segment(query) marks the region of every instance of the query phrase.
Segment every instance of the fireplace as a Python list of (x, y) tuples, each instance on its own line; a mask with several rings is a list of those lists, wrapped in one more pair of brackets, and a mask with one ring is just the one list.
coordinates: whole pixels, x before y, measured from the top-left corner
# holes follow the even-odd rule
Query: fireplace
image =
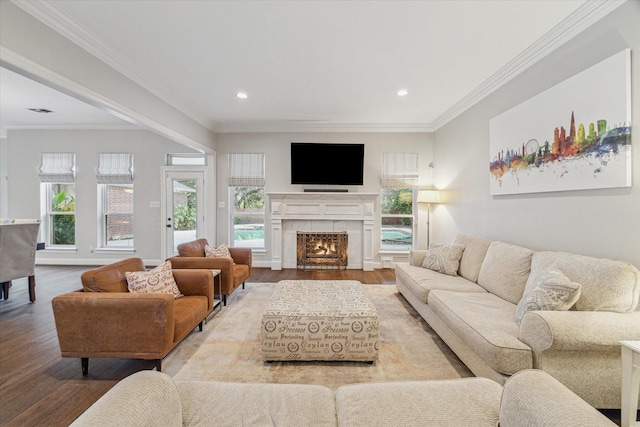
[(348, 235), (346, 231), (334, 232), (314, 232), (298, 231), (296, 240), (297, 258), (297, 268), (304, 270), (337, 269), (346, 269), (348, 262)]
[(270, 229), (271, 233), (271, 269), (278, 270), (285, 268), (298, 268), (297, 251), (297, 232), (329, 232), (346, 231), (348, 235), (348, 261), (346, 269), (361, 269), (368, 272), (374, 270), (374, 239), (375, 207), (379, 193), (343, 192), (339, 193), (311, 192), (286, 192), (280, 193), (268, 192), (271, 217)]

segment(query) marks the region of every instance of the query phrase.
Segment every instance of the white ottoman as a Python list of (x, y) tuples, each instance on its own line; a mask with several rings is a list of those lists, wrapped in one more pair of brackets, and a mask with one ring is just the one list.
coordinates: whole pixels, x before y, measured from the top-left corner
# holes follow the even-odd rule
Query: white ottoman
[(297, 360), (312, 361), (363, 361), (372, 362), (377, 358), (379, 337), (379, 323), (376, 309), (364, 292), (361, 282), (344, 280), (326, 281), (284, 280), (279, 282), (262, 317), (261, 341), (262, 357), (263, 361), (293, 361)]

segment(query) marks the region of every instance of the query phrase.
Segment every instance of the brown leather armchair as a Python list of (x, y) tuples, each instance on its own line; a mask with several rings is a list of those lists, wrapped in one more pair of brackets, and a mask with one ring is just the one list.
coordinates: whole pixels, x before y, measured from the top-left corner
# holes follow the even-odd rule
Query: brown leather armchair
[(198, 325), (201, 332), (204, 320), (213, 309), (214, 299), (213, 276), (210, 270), (172, 270), (175, 281), (184, 297), (176, 298), (171, 294), (129, 293), (124, 272), (144, 271), (145, 267), (141, 258), (130, 258), (125, 260), (84, 272), (81, 277), (83, 289), (55, 297), (52, 302), (56, 326), (62, 357), (81, 357), (83, 375), (88, 375), (88, 361), (89, 357), (110, 358), (131, 358), (155, 360), (157, 371), (161, 371), (161, 360), (173, 349)]
[(205, 247), (208, 243), (206, 239), (202, 238), (191, 242), (180, 244), (177, 248), (179, 256), (175, 257), (169, 258), (174, 268), (185, 269), (214, 269), (221, 270), (220, 277), (222, 300), (224, 305), (226, 305), (226, 297), (241, 285), (244, 287), (244, 282), (251, 276), (252, 253), (250, 248), (229, 248), (230, 253), (232, 258), (213, 258), (205, 257)]

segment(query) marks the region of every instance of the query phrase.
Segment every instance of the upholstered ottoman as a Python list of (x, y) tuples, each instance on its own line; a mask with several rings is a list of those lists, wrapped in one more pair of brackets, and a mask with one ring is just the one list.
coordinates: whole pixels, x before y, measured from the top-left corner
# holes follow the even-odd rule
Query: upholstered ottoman
[(326, 281), (288, 280), (279, 282), (262, 317), (261, 341), (262, 357), (264, 361), (293, 361), (297, 360), (312, 361), (363, 361), (372, 362), (378, 357), (379, 323), (376, 309), (364, 292), (361, 282), (344, 280)]

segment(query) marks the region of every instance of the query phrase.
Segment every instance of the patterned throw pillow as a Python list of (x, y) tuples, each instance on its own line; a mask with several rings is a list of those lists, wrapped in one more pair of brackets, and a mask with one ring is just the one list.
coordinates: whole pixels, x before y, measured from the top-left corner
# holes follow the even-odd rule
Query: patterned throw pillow
[(224, 243), (216, 248), (208, 245), (205, 246), (205, 256), (207, 257), (218, 258), (222, 257), (231, 258), (230, 252), (226, 243)]
[(433, 247), (427, 250), (422, 266), (422, 267), (441, 273), (453, 276), (456, 276), (461, 258), (465, 247), (462, 245), (453, 244), (451, 245), (442, 245)]
[(150, 271), (125, 272), (125, 276), (127, 281), (129, 291), (133, 293), (161, 293), (172, 294), (176, 299), (183, 296), (178, 288), (173, 276), (171, 262), (168, 260)]
[(548, 310), (565, 311), (570, 309), (576, 302), (580, 296), (581, 290), (581, 285), (572, 281), (555, 265), (550, 265), (539, 275), (531, 291), (525, 294), (517, 305), (516, 314), (516, 321), (519, 325), (526, 312), (538, 310)]

